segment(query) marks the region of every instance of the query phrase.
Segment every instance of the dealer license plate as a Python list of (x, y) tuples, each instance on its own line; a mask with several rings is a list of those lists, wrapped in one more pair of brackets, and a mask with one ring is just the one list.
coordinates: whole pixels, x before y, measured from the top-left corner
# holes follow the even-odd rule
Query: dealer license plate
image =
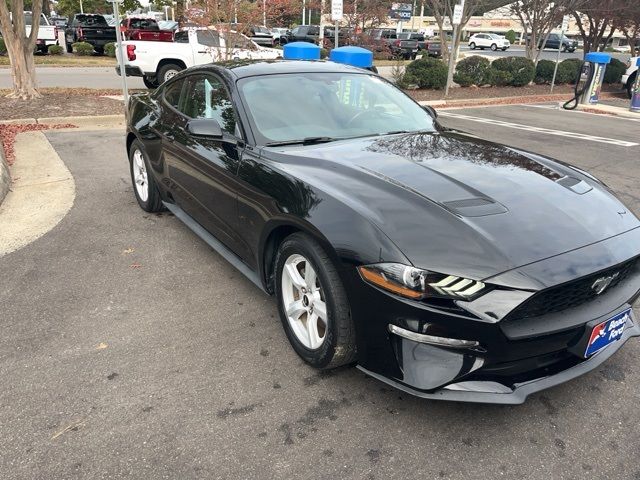
[(597, 325), (593, 328), (584, 356), (588, 357), (600, 351), (621, 338), (625, 328), (627, 320), (631, 320), (631, 309), (628, 309)]

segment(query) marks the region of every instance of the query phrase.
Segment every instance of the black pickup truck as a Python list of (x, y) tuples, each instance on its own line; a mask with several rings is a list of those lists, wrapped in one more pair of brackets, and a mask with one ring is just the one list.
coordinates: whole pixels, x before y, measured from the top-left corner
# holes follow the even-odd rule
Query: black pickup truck
[(68, 52), (72, 53), (72, 44), (78, 42), (85, 42), (92, 45), (97, 54), (103, 54), (105, 44), (117, 41), (115, 27), (109, 26), (103, 15), (93, 14), (76, 14), (65, 29), (65, 38)]

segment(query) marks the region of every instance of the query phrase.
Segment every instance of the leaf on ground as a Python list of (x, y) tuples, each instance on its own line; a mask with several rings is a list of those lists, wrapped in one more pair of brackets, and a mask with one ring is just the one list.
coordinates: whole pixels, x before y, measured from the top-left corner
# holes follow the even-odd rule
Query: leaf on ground
[(134, 252), (136, 250), (133, 248), (128, 248), (124, 250), (123, 249), (122, 254), (130, 254)]
[(55, 434), (51, 437), (51, 441), (57, 438), (67, 432), (72, 431), (76, 431), (81, 427), (85, 425), (85, 421), (84, 420), (80, 420), (70, 424), (66, 427)]
[(97, 350), (102, 350), (108, 348), (108, 344), (104, 342), (100, 342), (95, 348)]
[(130, 265), (130, 268), (135, 269), (143, 268), (142, 267), (142, 265), (138, 263), (135, 263)]

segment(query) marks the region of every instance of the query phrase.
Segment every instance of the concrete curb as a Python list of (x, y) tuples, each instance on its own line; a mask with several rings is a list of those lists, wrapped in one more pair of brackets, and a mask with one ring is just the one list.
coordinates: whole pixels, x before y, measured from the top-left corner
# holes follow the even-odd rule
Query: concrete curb
[(0, 145), (0, 206), (4, 200), (10, 189), (11, 177), (8, 166), (5, 160), (3, 150)]
[(15, 145), (16, 157), (21, 159), (12, 167), (13, 179), (12, 188), (0, 206), (0, 257), (12, 252), (36, 240), (55, 227), (72, 207), (75, 196), (75, 183), (71, 174), (45, 136), (42, 132), (28, 132), (17, 135)]
[(596, 105), (578, 105), (577, 109), (589, 113), (604, 114), (623, 117), (628, 118), (640, 120), (640, 113), (632, 112), (627, 108), (613, 106), (607, 105), (598, 104)]
[(13, 125), (36, 124), (45, 124), (49, 125), (58, 124), (72, 124), (81, 129), (97, 129), (125, 127), (125, 119), (124, 115), (105, 115), (103, 116), (87, 116), (65, 117), (54, 117), (32, 118), (28, 118), (0, 121), (0, 125)]

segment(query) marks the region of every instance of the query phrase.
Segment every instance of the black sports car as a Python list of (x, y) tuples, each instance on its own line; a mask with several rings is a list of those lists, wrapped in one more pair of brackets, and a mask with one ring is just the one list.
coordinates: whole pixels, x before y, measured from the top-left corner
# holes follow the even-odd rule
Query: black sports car
[(135, 195), (145, 211), (169, 209), (260, 288), (277, 297), (282, 323), (293, 348), (306, 361), (319, 369), (354, 363), (376, 378), (424, 398), (519, 404), (531, 393), (571, 379), (597, 367), (639, 331), (631, 306), (640, 294), (640, 222), (602, 183), (583, 171), (544, 157), (493, 143), (439, 126), (434, 110), (424, 108), (383, 79), (367, 71), (329, 62), (276, 61), (203, 66), (184, 71), (151, 93), (132, 96), (128, 112), (127, 146)]

